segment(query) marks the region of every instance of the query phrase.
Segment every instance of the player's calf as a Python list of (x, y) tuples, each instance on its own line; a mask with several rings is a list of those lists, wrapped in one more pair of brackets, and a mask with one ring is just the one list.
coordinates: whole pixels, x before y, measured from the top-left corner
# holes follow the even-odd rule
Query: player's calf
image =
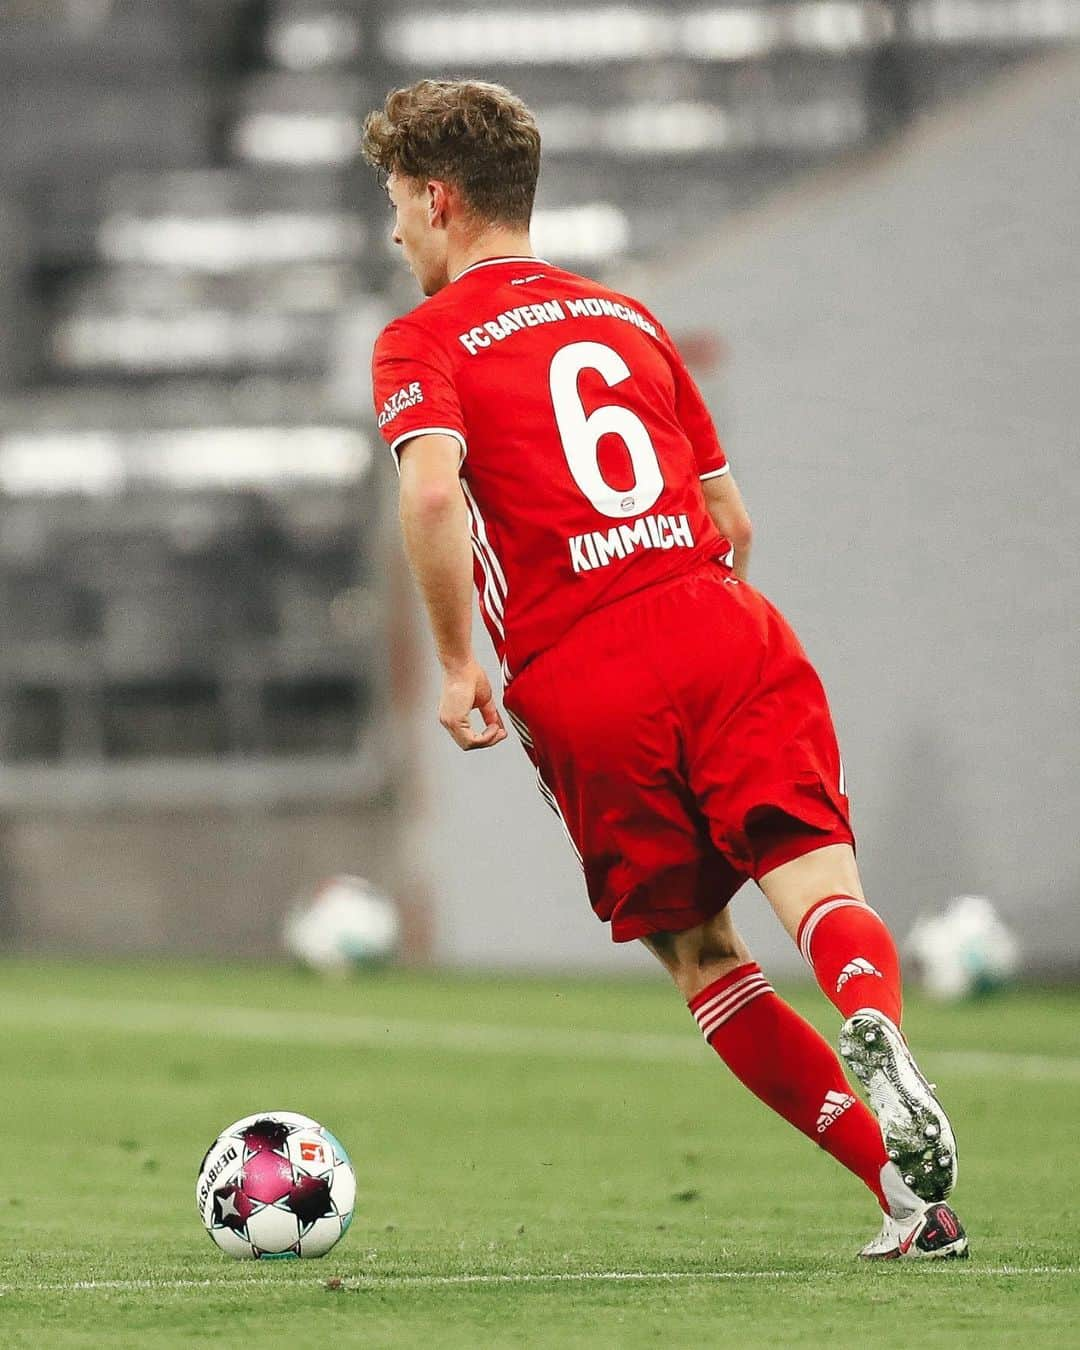
[(862, 1007), (875, 1007), (899, 1026), (902, 1007), (902, 989), (899, 959), (894, 941), (885, 922), (865, 901), (852, 846), (848, 844), (834, 844), (816, 848), (766, 873), (758, 879), (759, 886), (814, 973), (823, 992), (846, 1018)]
[(900, 965), (895, 943), (885, 923), (864, 900), (843, 893), (823, 897), (808, 908), (799, 925), (796, 936), (801, 953), (812, 969), (822, 990), (846, 1018), (862, 1007), (875, 1007), (899, 1026), (902, 1005)]
[[(751, 961), (729, 972), (689, 1000), (690, 1010), (709, 1044), (750, 1091), (864, 1182), (884, 1210), (891, 1204), (883, 1187), (890, 1166), (876, 1120), (850, 1089), (837, 1056), (819, 1033), (774, 992), (758, 966)], [(908, 1206), (918, 1204), (913, 1195)]]

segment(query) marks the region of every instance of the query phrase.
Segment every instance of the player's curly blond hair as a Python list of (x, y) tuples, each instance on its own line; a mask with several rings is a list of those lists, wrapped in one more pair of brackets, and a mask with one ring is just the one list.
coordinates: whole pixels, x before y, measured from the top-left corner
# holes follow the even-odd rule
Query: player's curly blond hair
[(365, 120), (362, 150), (367, 161), (381, 170), (411, 179), (441, 179), (457, 185), (470, 209), (483, 221), (527, 228), (531, 216), (540, 164), (540, 135), (534, 117), (522, 100), (501, 85), (473, 80), (441, 81), (426, 79), (390, 92), (381, 111), (371, 112)]

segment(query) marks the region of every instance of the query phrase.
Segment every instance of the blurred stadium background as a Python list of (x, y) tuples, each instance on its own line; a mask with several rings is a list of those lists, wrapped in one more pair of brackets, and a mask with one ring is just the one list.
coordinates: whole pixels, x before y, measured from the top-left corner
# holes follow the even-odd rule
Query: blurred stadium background
[[(384, 200), (357, 153), (363, 116), (391, 87), (431, 73), (506, 81), (538, 111), (546, 152), (535, 237), (538, 253), (642, 295), (680, 337), (714, 410), (758, 527), (754, 578), (792, 617), (830, 687), (849, 771), (867, 885), (899, 931), (956, 892), (986, 892), (1021, 938), (1030, 970), (1071, 975), (1080, 963), (1077, 769), (1080, 359), (1080, 5), (1074, 0), (793, 0), (552, 5), (368, 0), (0, 0), (0, 939), (12, 950), (265, 956), (277, 952), (281, 918), (295, 896), (332, 872), (364, 873), (401, 904), (408, 960), (519, 968), (647, 965), (643, 953), (613, 950), (587, 910), (577, 874), (516, 750), (462, 758), (434, 725), (434, 676), (395, 538), (393, 472), (372, 427), (367, 361), (377, 328), (417, 299), (394, 256)], [(794, 969), (797, 957), (755, 900), (741, 899), (738, 914), (764, 962)]]

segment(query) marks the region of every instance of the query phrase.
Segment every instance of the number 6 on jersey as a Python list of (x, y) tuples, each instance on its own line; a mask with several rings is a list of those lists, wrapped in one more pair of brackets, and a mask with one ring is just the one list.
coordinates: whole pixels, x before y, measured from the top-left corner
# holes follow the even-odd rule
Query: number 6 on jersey
[[(619, 405), (604, 405), (587, 416), (578, 393), (578, 377), (584, 369), (596, 370), (611, 387), (629, 378), (631, 373), (623, 358), (613, 349), (600, 343), (584, 341), (564, 346), (555, 353), (549, 369), (549, 384), (555, 418), (567, 463), (576, 484), (599, 513), (610, 518), (625, 518), (645, 512), (656, 503), (665, 486), (657, 454), (645, 424), (629, 409)], [(635, 480), (628, 489), (615, 489), (601, 474), (598, 455), (600, 439), (609, 433), (620, 437), (628, 449)]]

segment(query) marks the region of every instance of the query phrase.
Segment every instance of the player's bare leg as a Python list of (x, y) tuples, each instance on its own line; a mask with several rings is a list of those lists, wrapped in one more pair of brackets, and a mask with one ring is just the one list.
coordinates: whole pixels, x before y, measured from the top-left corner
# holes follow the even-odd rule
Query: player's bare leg
[(931, 1087), (916, 1066), (900, 1030), (902, 1004), (899, 959), (888, 927), (866, 902), (852, 848), (844, 843), (816, 849), (761, 876), (757, 882), (812, 969), (824, 993), (846, 1017), (840, 1036), (840, 1053), (863, 1086), (882, 1129), (890, 1158), (895, 1161), (907, 1185), (926, 1202), (941, 1201), (949, 1194), (956, 1180), (956, 1148), (952, 1128)]
[(666, 968), (688, 1003), (709, 986), (752, 960), (750, 952), (735, 928), (729, 912), (726, 908), (706, 924), (679, 933), (656, 933), (642, 940)]
[(800, 927), (809, 910), (828, 896), (845, 896), (866, 902), (853, 849), (849, 844), (832, 844), (812, 851), (759, 877), (758, 884), (791, 937), (798, 943)]

